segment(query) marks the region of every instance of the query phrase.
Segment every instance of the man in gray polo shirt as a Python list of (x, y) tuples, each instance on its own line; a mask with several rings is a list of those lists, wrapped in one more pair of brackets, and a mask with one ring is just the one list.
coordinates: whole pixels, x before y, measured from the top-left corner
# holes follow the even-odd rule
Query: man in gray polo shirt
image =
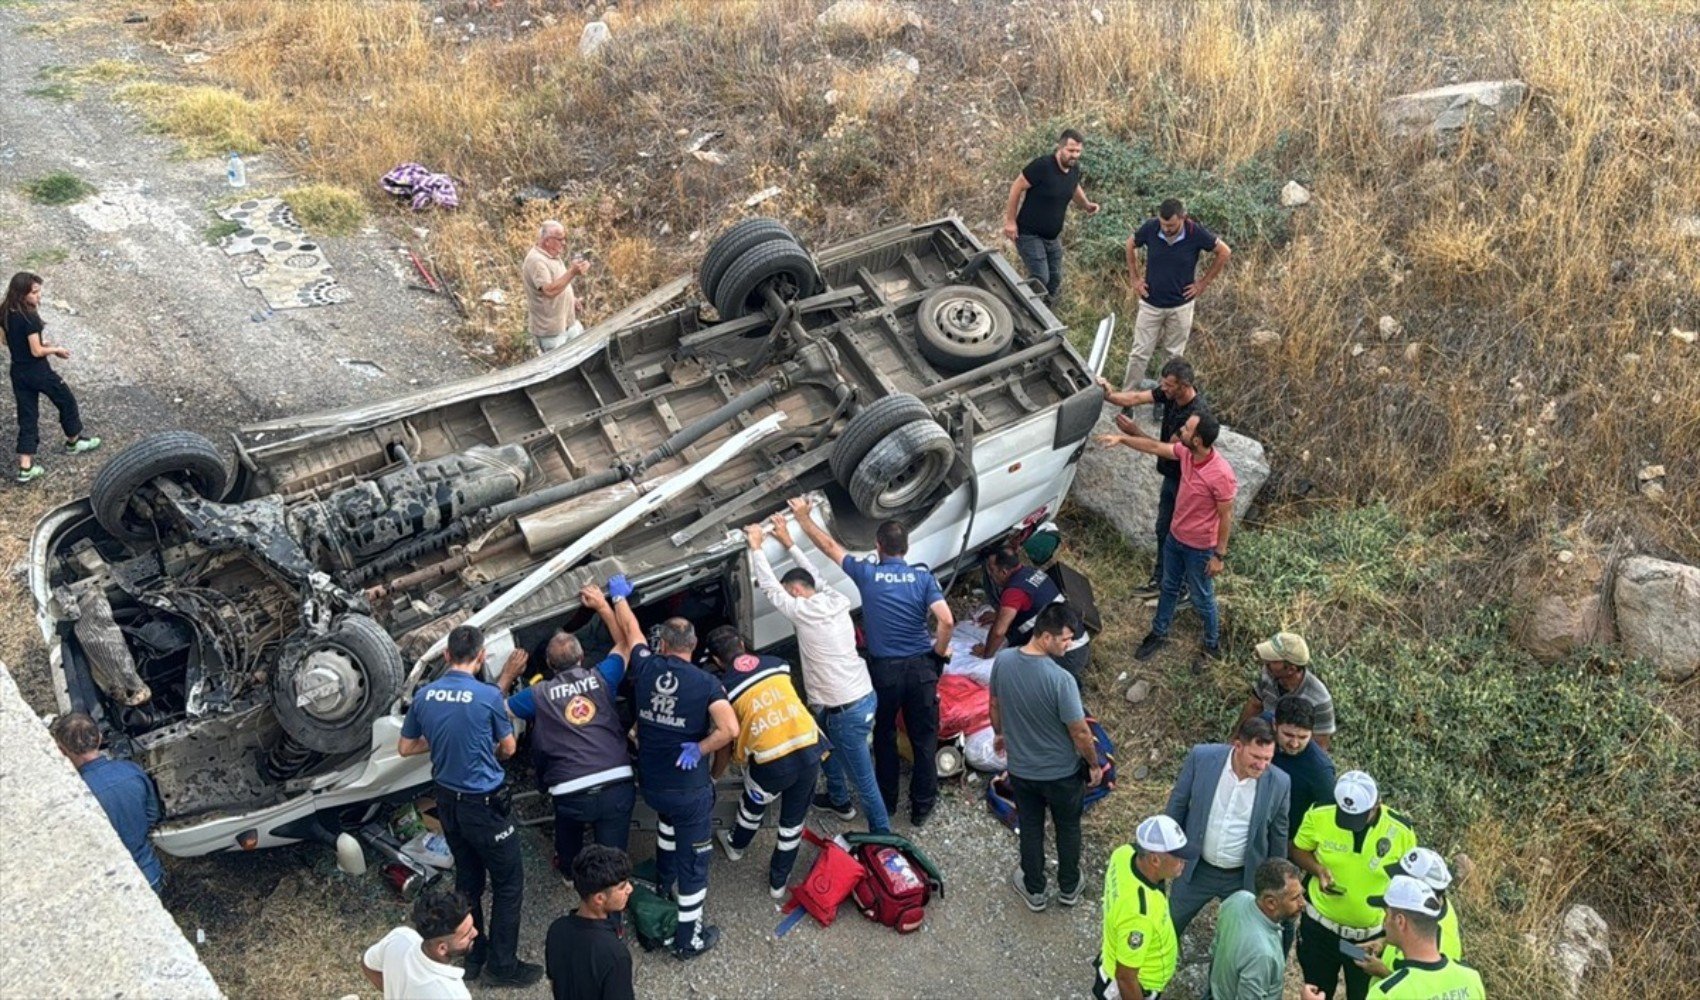
[(1047, 810), (1057, 830), (1058, 903), (1072, 907), (1080, 901), (1081, 820), (1085, 788), (1097, 785), (1102, 778), (1095, 745), (1073, 677), (1055, 661), (1067, 650), (1076, 629), (1073, 613), (1063, 603), (1047, 604), (1035, 618), (1030, 639), (1024, 646), (1002, 650), (995, 657), (990, 679), (990, 714), (998, 751), (1006, 753), (1013, 797), (1017, 808), (1021, 863), (1013, 876), (1014, 887), (1032, 912), (1043, 911), (1047, 907), (1044, 831)]
[(1295, 633), (1281, 632), (1254, 647), (1262, 668), (1254, 684), (1252, 694), (1242, 710), (1239, 724), (1266, 711), (1272, 711), (1283, 696), (1296, 695), (1314, 707), (1312, 738), (1321, 749), (1328, 751), (1332, 736), (1336, 731), (1336, 719), (1330, 693), (1324, 683), (1310, 668), (1310, 655), (1306, 641)]

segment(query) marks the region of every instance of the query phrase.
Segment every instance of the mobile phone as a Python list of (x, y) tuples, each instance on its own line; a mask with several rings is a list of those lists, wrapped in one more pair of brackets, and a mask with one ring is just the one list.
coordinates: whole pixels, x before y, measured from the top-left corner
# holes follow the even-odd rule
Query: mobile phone
[(1346, 891), (1333, 883), (1327, 885), (1321, 886), (1321, 890), (1325, 893), (1331, 895), (1344, 895)]
[(1367, 954), (1363, 948), (1358, 945), (1341, 938), (1339, 942), (1339, 950), (1342, 955), (1355, 962), (1363, 960), (1367, 958)]

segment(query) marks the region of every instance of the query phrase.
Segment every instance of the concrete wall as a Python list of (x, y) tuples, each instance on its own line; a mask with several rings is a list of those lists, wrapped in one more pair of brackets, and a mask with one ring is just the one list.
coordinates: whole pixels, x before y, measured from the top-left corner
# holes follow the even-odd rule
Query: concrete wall
[(0, 662), (0, 914), (10, 931), (0, 952), (0, 997), (36, 998), (55, 997), (198, 998), (223, 996), (206, 968), (142, 876), (93, 797), (68, 761), (60, 754), (41, 721), (23, 700), (7, 668)]

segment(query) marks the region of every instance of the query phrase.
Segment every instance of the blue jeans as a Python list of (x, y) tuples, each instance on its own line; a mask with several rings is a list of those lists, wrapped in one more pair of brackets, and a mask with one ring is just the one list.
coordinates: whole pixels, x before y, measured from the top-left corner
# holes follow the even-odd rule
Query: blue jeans
[(862, 808), (867, 815), (869, 830), (873, 832), (890, 832), (889, 814), (879, 790), (870, 749), (870, 739), (875, 719), (876, 694), (870, 693), (838, 711), (816, 713), (817, 721), (826, 733), (833, 749), (821, 763), (826, 776), (828, 797), (834, 805), (850, 803), (852, 783)]
[(1213, 579), (1205, 572), (1213, 551), (1207, 548), (1195, 548), (1178, 542), (1171, 533), (1163, 542), (1163, 573), (1158, 607), (1150, 629), (1153, 635), (1166, 638), (1173, 619), (1184, 582), (1194, 608), (1202, 617), (1204, 624), (1204, 645), (1212, 650), (1219, 646), (1219, 616), (1214, 597)]
[(703, 913), (708, 880), (715, 792), (713, 784), (706, 783), (690, 789), (643, 789), (643, 798), (657, 815), (657, 870), (661, 893), (666, 894), (677, 882), (678, 923), (673, 945), (676, 951), (698, 951), (703, 947)]
[(1180, 480), (1178, 472), (1175, 476), (1163, 475), (1159, 498), (1155, 535), (1158, 544), (1157, 553), (1151, 579), (1160, 585), (1164, 575), (1164, 548), (1168, 537), (1178, 493)]
[(1017, 252), (1030, 275), (1046, 287), (1049, 297), (1054, 301), (1059, 292), (1063, 271), (1063, 252), (1060, 238), (1047, 239), (1033, 234), (1018, 234), (1016, 241)]

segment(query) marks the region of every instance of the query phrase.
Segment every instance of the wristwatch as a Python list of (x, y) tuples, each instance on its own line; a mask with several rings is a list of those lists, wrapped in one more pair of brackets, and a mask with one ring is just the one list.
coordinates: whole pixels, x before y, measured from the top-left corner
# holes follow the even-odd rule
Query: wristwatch
[(1213, 551), (1213, 556), (1218, 559), (1224, 562), (1228, 560), (1228, 554), (1223, 552)]

